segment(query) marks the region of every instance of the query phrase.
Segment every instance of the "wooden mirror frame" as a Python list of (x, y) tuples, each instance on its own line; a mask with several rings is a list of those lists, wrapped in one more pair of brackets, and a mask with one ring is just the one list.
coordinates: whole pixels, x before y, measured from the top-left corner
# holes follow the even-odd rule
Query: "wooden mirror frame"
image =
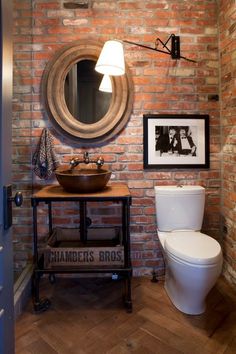
[(106, 114), (98, 122), (90, 124), (86, 124), (78, 121), (70, 112), (65, 101), (64, 87), (66, 77), (73, 65), (82, 60), (92, 60), (96, 62), (103, 46), (102, 42), (91, 40), (80, 40), (65, 46), (57, 52), (47, 65), (43, 77), (43, 93), (47, 111), (52, 121), (61, 132), (66, 133), (67, 136), (75, 141), (84, 143), (101, 142), (111, 138), (123, 129), (129, 118), (132, 110), (133, 100), (133, 86), (130, 72), (126, 64), (126, 74), (121, 76), (111, 77), (113, 91), (110, 105)]

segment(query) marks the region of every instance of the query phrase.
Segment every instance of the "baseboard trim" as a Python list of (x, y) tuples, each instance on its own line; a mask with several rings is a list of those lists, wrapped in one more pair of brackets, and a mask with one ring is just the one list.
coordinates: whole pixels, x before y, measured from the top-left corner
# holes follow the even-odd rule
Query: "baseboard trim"
[(22, 272), (18, 279), (16, 281), (14, 285), (14, 310), (15, 318), (16, 318), (22, 313), (27, 302), (31, 295), (31, 282), (33, 271), (33, 265), (29, 264)]

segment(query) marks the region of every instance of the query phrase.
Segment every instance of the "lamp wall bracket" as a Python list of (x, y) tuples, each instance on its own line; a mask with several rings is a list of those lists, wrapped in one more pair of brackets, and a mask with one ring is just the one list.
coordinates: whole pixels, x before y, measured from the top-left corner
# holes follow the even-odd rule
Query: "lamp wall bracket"
[[(170, 55), (172, 59), (183, 59), (192, 62), (196, 62), (195, 60), (187, 58), (181, 55), (180, 48), (180, 37), (175, 35), (176, 34), (171, 34), (168, 39), (164, 42), (159, 38), (156, 39), (155, 43), (155, 47), (150, 47), (142, 44), (138, 44), (138, 43), (126, 40), (123, 40), (123, 42), (135, 45), (143, 48), (148, 49), (166, 54), (166, 55)], [(170, 40), (171, 42), (171, 47), (170, 49), (166, 46)], [(158, 48), (160, 42), (165, 50), (161, 49)]]

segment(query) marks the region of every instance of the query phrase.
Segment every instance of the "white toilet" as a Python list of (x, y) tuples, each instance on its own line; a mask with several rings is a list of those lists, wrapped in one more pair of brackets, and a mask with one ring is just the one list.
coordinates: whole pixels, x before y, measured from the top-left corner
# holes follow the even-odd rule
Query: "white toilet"
[(205, 312), (205, 298), (214, 285), (221, 272), (223, 259), (220, 244), (214, 239), (200, 232), (203, 218), (205, 201), (205, 189), (200, 186), (155, 186), (155, 193), (157, 224), (157, 230), (159, 239), (161, 243), (166, 264), (165, 288), (170, 299), (175, 306), (181, 311), (187, 314), (196, 315)]

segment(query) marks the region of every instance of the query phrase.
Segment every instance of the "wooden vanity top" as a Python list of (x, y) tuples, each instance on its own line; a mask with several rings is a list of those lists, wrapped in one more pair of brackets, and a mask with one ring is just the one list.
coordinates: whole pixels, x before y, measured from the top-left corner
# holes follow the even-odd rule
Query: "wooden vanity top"
[(59, 185), (49, 185), (34, 193), (32, 199), (37, 200), (76, 200), (84, 200), (82, 199), (91, 200), (96, 200), (100, 199), (109, 200), (115, 199), (130, 198), (130, 192), (127, 185), (123, 184), (112, 184), (106, 186), (103, 190), (95, 193), (88, 193), (84, 194), (80, 193), (71, 193), (67, 192)]

